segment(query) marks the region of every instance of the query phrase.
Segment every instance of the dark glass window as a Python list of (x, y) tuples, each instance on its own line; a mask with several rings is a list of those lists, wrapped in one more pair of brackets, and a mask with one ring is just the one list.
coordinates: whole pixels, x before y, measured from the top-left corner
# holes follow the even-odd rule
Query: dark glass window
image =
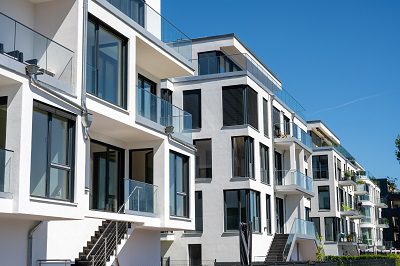
[(329, 210), (330, 208), (330, 197), (329, 186), (319, 186), (318, 189), (319, 208), (321, 210)]
[(269, 116), (268, 107), (268, 101), (265, 99), (263, 99), (263, 121), (264, 135), (268, 137), (269, 135), (268, 129), (269, 127), (269, 119), (268, 114)]
[(270, 234), (272, 233), (271, 218), (271, 197), (270, 195), (266, 195), (266, 217), (267, 233)]
[(32, 127), (31, 169), (30, 190), (32, 196), (36, 196), (50, 198), (73, 201), (72, 200), (74, 154), (75, 116), (60, 110), (35, 101), (34, 103)]
[(312, 156), (313, 163), (312, 161), (313, 172), (313, 178), (316, 179), (329, 179), (328, 164), (328, 156), (326, 155), (316, 155)]
[(202, 259), (201, 248), (201, 244), (190, 244), (188, 245), (189, 261), (189, 266), (197, 266), (202, 265)]
[(250, 125), (258, 130), (258, 114), (257, 93), (251, 88), (245, 85), (237, 85), (233, 86), (227, 86), (222, 88), (223, 104), (223, 126), (246, 125)]
[(233, 61), (234, 58), (240, 59), (244, 60), (243, 56), (239, 57), (236, 55), (228, 56), (219, 51), (213, 51), (207, 52), (198, 53), (198, 71), (199, 75), (204, 75), (221, 73), (230, 72), (241, 71), (240, 67), (236, 65)]
[(342, 176), (342, 168), (341, 161), (338, 159), (337, 158), (336, 165), (337, 169), (336, 170), (336, 180), (339, 180), (337, 179), (341, 180)]
[(194, 129), (200, 129), (201, 127), (201, 91), (202, 90), (199, 89), (195, 90), (189, 90), (183, 91), (183, 109), (192, 115), (192, 125), (184, 125), (184, 128), (189, 129), (193, 128)]
[(260, 168), (261, 182), (265, 183), (266, 184), (270, 184), (269, 164), (269, 148), (266, 146), (262, 144), (260, 144)]
[(280, 112), (277, 108), (273, 107), (272, 120), (273, 118), (273, 132), (274, 136), (279, 137), (281, 136), (281, 127), (280, 116)]
[(320, 217), (312, 217), (310, 218), (311, 220), (314, 224), (317, 232), (319, 236), (321, 236), (320, 221)]
[(324, 218), (325, 222), (325, 241), (337, 241), (338, 232), (339, 226), (339, 218), (333, 217), (326, 217)]
[(311, 209), (307, 207), (305, 207), (305, 219), (306, 221), (310, 221), (310, 213)]
[(87, 81), (86, 88), (87, 92), (96, 96), (106, 101), (124, 108), (126, 108), (126, 71), (126, 39), (121, 36), (117, 33), (113, 31), (93, 17), (90, 17), (88, 22), (87, 43)]
[(195, 231), (198, 232), (202, 232), (203, 230), (203, 207), (202, 196), (202, 192), (200, 191), (196, 191), (195, 194)]
[(170, 215), (174, 216), (187, 217), (189, 216), (189, 157), (170, 151)]
[(145, 19), (145, 1), (141, 0), (106, 0), (109, 2), (118, 9), (137, 23), (143, 27), (144, 27)]
[(252, 190), (224, 190), (225, 222), (225, 231), (238, 230), (240, 222), (244, 222), (251, 221), (252, 225), (253, 232), (261, 232), (260, 207), (260, 193)]
[[(158, 110), (156, 83), (142, 75), (138, 74), (138, 80), (137, 107), (138, 113), (142, 116), (147, 118), (154, 122), (159, 123), (158, 119), (157, 108)], [(161, 123), (166, 122), (166, 120), (162, 120)], [(161, 107), (165, 107), (167, 105), (161, 105)]]
[(291, 128), (290, 119), (288, 117), (284, 116), (283, 117), (284, 123), (283, 127), (284, 125), (284, 133), (287, 137), (288, 136), (291, 134), (290, 126)]
[(0, 149), (4, 149), (6, 145), (6, 141), (7, 115), (7, 96), (3, 97), (0, 97)]
[(254, 149), (253, 138), (246, 136), (239, 137), (232, 137), (232, 151), (233, 173), (233, 177), (243, 177), (254, 178)]
[(203, 139), (201, 140), (194, 140), (194, 144), (197, 150), (196, 153), (196, 178), (212, 178), (212, 144), (211, 139)]

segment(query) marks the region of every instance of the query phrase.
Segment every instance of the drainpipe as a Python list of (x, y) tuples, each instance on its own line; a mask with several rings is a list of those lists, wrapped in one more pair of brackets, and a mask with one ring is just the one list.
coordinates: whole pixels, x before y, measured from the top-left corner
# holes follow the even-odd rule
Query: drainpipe
[(38, 228), (42, 223), (42, 221), (40, 221), (28, 231), (28, 235), (27, 256), (27, 266), (32, 266), (33, 260), (32, 254), (33, 244), (32, 246), (33, 240), (33, 234)]
[[(84, 126), (85, 135), (85, 139), (86, 141), (89, 137), (88, 131), (91, 123), (91, 116), (88, 112), (86, 104), (86, 72), (87, 52), (86, 54), (87, 48), (87, 33), (88, 11), (88, 0), (83, 0), (83, 19), (82, 46), (82, 67), (81, 98), (81, 106), (82, 106), (84, 110), (83, 114), (85, 114), (85, 118), (81, 117), (87, 122), (85, 123), (89, 123), (89, 126)], [(90, 116), (90, 119), (87, 118)]]

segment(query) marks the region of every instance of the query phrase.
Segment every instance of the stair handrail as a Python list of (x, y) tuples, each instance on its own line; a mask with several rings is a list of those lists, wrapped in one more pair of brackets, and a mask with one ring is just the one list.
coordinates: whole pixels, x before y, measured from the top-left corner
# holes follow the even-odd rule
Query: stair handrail
[[(86, 256), (86, 259), (88, 259), (91, 254), (92, 256), (92, 254), (94, 250), (98, 245), (103, 238), (104, 238), (104, 233), (108, 231), (108, 230), (113, 224), (114, 223), (119, 222), (114, 220), (108, 225), (100, 236), (99, 238), (91, 249)], [(123, 203), (117, 212), (118, 214), (122, 213), (122, 209), (123, 211), (125, 207), (128, 202), (133, 194), (139, 187), (140, 186), (135, 186), (135, 187), (132, 191), (128, 196), (127, 200)]]

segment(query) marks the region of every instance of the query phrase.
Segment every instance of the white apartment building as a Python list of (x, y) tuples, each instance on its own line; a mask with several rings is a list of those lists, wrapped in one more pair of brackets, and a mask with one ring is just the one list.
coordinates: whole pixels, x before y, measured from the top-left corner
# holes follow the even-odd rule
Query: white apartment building
[(368, 176), (367, 172), (341, 144), (339, 139), (321, 120), (308, 121), (308, 129), (312, 138), (313, 148), (312, 159), (315, 197), (311, 200), (311, 220), (315, 223), (318, 232), (322, 237), (326, 255), (357, 255), (361, 250), (382, 248), (382, 228), (389, 226), (381, 217), (381, 208), (388, 208), (380, 199), (380, 189)]
[(182, 110), (181, 101), (173, 98), (169, 89), (161, 86), (161, 81), (174, 77), (193, 75), (191, 40), (160, 15), (160, 0), (28, 0), (2, 0), (0, 5), (0, 256), (2, 265), (50, 265), (101, 265), (160, 265), (160, 230), (194, 230), (194, 191), (195, 159), (191, 133), (191, 116)]
[(195, 230), (181, 232), (167, 231), (161, 237), (161, 252), (166, 265), (181, 265), (184, 261), (191, 265), (203, 265), (215, 261), (236, 262), (240, 261), (238, 223), (250, 221), (252, 225), (252, 261), (307, 260), (315, 259), (316, 251), (316, 240), (313, 222), (308, 221), (310, 210), (310, 198), (314, 198), (311, 161), (312, 146), (311, 139), (307, 133), (307, 125), (301, 114), (302, 106), (282, 88), (281, 81), (233, 34), (193, 39), (192, 55), (195, 71), (195, 76), (167, 79), (164, 84), (173, 91), (172, 96), (175, 102), (182, 104), (184, 110), (192, 114), (193, 122), (193, 143), (196, 148), (195, 191)]

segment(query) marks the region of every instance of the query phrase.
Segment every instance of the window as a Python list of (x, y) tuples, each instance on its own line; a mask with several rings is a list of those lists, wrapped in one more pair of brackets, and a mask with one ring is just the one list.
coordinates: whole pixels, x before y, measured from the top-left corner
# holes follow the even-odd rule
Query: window
[(360, 207), (361, 213), (364, 217), (361, 220), (362, 223), (371, 223), (371, 206), (362, 206)]
[(325, 241), (337, 241), (338, 232), (339, 224), (339, 218), (333, 217), (326, 217), (324, 218), (325, 222)]
[(313, 177), (315, 179), (329, 179), (328, 166), (328, 155), (314, 155), (313, 157), (312, 155)]
[(260, 168), (261, 182), (266, 184), (270, 184), (269, 165), (269, 148), (266, 146), (262, 144), (260, 144)]
[(7, 96), (3, 97), (0, 97), (0, 149), (5, 149), (6, 143), (6, 137), (7, 119)]
[(189, 90), (183, 91), (183, 109), (192, 115), (192, 125), (188, 124), (183, 126), (186, 129), (200, 129), (201, 127), (201, 91), (202, 90), (199, 89), (195, 90)]
[(274, 136), (279, 137), (281, 136), (281, 128), (280, 115), (280, 111), (275, 107), (273, 107), (273, 111), (272, 115), (273, 121), (273, 130)]
[(34, 196), (72, 201), (73, 197), (72, 189), (73, 185), (74, 146), (75, 122), (75, 116), (66, 112), (60, 110), (38, 102), (34, 101), (33, 106), (32, 136), (31, 165), (30, 192)]
[(268, 108), (268, 101), (265, 99), (263, 99), (263, 121), (264, 135), (268, 137), (269, 135), (269, 129), (268, 113), (269, 115)]
[[(230, 72), (241, 71), (240, 67), (235, 64), (232, 60), (239, 55), (228, 56), (219, 51), (212, 51), (210, 52), (206, 52), (198, 53), (198, 71), (199, 75), (204, 75), (221, 73)], [(244, 58), (239, 58), (242, 59)]]
[(233, 173), (233, 177), (243, 177), (254, 178), (254, 152), (253, 139), (250, 137), (241, 136), (243, 137), (232, 137), (232, 151)]
[(204, 139), (202, 140), (194, 140), (194, 145), (197, 149), (196, 154), (196, 173), (195, 177), (198, 178), (212, 178), (212, 144), (211, 139)]
[(244, 222), (251, 221), (252, 225), (253, 232), (261, 232), (260, 213), (260, 193), (255, 191), (249, 190), (224, 190), (225, 222), (225, 231), (238, 230), (240, 222)]
[(330, 199), (329, 190), (329, 186), (319, 186), (318, 189), (319, 208), (321, 210), (330, 210)]
[(144, 23), (145, 21), (144, 19), (145, 1), (141, 0), (131, 0), (127, 1), (115, 0), (106, 0), (109, 2), (114, 6), (121, 11), (126, 15), (132, 19), (137, 23), (143, 27), (144, 27)]
[(87, 34), (87, 81), (86, 88), (87, 92), (106, 101), (124, 108), (126, 108), (126, 58), (126, 39), (99, 22), (98, 20), (91, 16), (88, 21)]
[(271, 220), (271, 196), (267, 194), (266, 197), (266, 225), (267, 233), (270, 234), (272, 233)]
[(311, 209), (307, 207), (305, 207), (305, 219), (306, 221), (310, 221), (310, 213)]
[(320, 218), (318, 217), (311, 217), (310, 219), (314, 224), (316, 229), (319, 236), (321, 236), (320, 222)]
[(223, 104), (223, 125), (225, 126), (246, 125), (250, 125), (258, 130), (258, 116), (257, 93), (253, 89), (248, 86), (244, 85), (237, 85), (235, 86), (227, 86), (222, 88)]
[(338, 158), (337, 161), (337, 167), (336, 176), (336, 180), (341, 180), (342, 174), (341, 166), (341, 162)]
[(189, 157), (170, 151), (170, 215), (174, 216), (185, 217), (189, 217)]
[[(137, 87), (138, 91), (137, 96), (137, 103), (138, 113), (142, 116), (147, 118), (154, 122), (159, 123), (158, 119), (157, 110), (158, 107), (156, 93), (157, 95), (156, 83), (145, 77), (139, 74), (138, 75), (138, 83)], [(167, 121), (160, 121), (161, 123)], [(163, 104), (162, 107), (166, 107)]]
[(197, 266), (202, 265), (202, 259), (201, 248), (201, 244), (190, 244), (188, 245), (189, 259), (189, 266)]
[(283, 118), (284, 122), (284, 134), (286, 135), (290, 135), (291, 133), (290, 127), (291, 127), (290, 119), (286, 116), (284, 114)]
[(202, 195), (202, 191), (196, 191), (195, 194), (195, 231), (198, 232), (202, 232), (203, 230), (203, 210)]

